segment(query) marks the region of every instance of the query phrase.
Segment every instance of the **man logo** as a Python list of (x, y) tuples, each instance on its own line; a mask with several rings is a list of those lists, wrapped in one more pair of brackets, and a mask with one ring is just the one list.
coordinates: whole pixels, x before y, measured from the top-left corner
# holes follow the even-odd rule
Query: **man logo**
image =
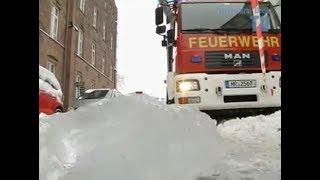
[(229, 60), (244, 59), (250, 59), (251, 57), (250, 58), (250, 53), (236, 53), (234, 54), (230, 53), (228, 54), (224, 54), (224, 58), (225, 60)]
[(234, 60), (234, 67), (241, 67), (242, 65), (242, 60)]

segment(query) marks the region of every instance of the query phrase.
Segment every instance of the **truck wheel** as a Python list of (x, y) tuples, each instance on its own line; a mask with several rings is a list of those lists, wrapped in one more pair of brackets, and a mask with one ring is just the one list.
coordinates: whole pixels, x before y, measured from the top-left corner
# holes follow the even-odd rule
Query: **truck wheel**
[(174, 99), (170, 100), (167, 100), (167, 104), (174, 104), (175, 103)]
[(55, 112), (58, 113), (62, 113), (62, 110), (59, 108), (57, 108)]

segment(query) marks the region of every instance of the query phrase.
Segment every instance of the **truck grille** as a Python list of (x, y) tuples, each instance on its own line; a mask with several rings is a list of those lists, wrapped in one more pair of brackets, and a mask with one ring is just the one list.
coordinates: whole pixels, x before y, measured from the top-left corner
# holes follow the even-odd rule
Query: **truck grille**
[(205, 64), (206, 68), (228, 68), (232, 67), (239, 68), (258, 68), (260, 67), (260, 63), (259, 52), (257, 51), (245, 51), (241, 52), (227, 51), (208, 51), (206, 52), (205, 53)]

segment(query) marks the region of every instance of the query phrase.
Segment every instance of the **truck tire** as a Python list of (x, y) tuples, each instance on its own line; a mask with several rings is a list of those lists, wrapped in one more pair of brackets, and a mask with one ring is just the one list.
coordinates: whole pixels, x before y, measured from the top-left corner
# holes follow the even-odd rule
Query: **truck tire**
[(62, 112), (61, 108), (57, 108), (55, 112), (58, 113), (62, 113)]

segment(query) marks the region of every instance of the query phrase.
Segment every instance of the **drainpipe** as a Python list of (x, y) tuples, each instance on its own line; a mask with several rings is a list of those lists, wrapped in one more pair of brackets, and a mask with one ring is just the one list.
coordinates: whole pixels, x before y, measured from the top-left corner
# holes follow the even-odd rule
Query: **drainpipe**
[(67, 57), (67, 50), (70, 48), (67, 46), (67, 42), (69, 30), (68, 25), (70, 24), (68, 23), (70, 18), (70, 6), (71, 0), (67, 0), (67, 2), (66, 23), (65, 33), (64, 44), (65, 48), (64, 49), (64, 53), (63, 70), (63, 81), (62, 79), (63, 88), (64, 100), (63, 98), (64, 104), (67, 104), (67, 99), (65, 95), (67, 94), (67, 83), (66, 79), (67, 69), (68, 69), (66, 65)]
[(74, 24), (73, 26), (74, 18), (74, 0), (67, 0), (67, 23), (65, 41), (65, 52), (64, 57), (65, 55), (64, 67), (64, 71), (63, 75), (64, 79), (64, 96), (65, 96), (64, 100), (64, 104), (65, 108), (68, 108), (70, 104), (70, 97), (72, 97), (72, 95), (70, 92), (71, 83), (73, 82), (72, 70), (72, 51), (72, 44), (73, 32)]

